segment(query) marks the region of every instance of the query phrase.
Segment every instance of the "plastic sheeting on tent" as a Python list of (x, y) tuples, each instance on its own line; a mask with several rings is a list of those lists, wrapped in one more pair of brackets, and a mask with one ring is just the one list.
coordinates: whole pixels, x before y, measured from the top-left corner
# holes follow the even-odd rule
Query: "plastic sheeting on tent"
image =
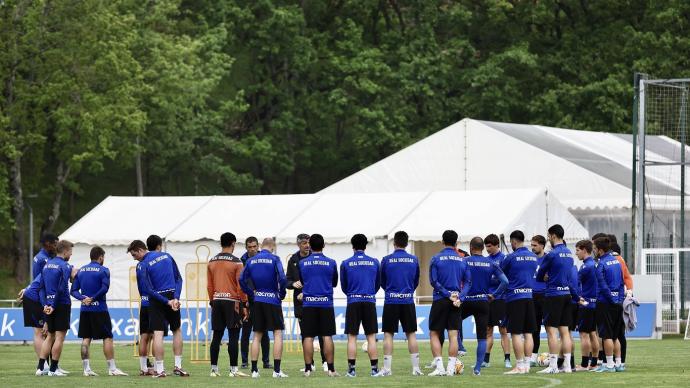
[(298, 233), (318, 233), (322, 235), (327, 243), (349, 243), (351, 236), (356, 233), (364, 233), (371, 241), (374, 237), (381, 236), (386, 237), (413, 209), (421, 203), (429, 193), (423, 192), (409, 192), (407, 193), (366, 193), (330, 194), (317, 197), (312, 205), (299, 215), (295, 220), (285, 227), (277, 237), (279, 242), (293, 241)]
[[(239, 242), (250, 236), (263, 237), (275, 237), (291, 221), (297, 218), (316, 199), (313, 194), (295, 195), (234, 196), (215, 196), (183, 223), (177, 227), (166, 236), (166, 242), (181, 242), (203, 240), (219, 240), (221, 234), (230, 231), (234, 233)], [(295, 235), (290, 240), (294, 241)]]
[(545, 235), (550, 224), (560, 223), (566, 231), (565, 239), (572, 242), (589, 237), (588, 233), (573, 216), (552, 196), (544, 189), (517, 189), (488, 191), (483, 190), (458, 192), (446, 191), (433, 192), (398, 225), (398, 229), (405, 230), (413, 241), (440, 241), (440, 223), (444, 229), (453, 229), (458, 233), (460, 242), (466, 242), (475, 236), (485, 236), (491, 233), (504, 234), (507, 240), (510, 233), (517, 229), (523, 231), (528, 238), (537, 234)]
[(207, 203), (213, 197), (207, 196), (179, 197), (125, 197), (109, 196), (69, 228), (61, 234), (60, 238), (77, 243), (109, 245), (127, 245), (133, 240), (138, 239), (145, 240), (150, 234), (156, 234), (164, 238), (173, 230)]

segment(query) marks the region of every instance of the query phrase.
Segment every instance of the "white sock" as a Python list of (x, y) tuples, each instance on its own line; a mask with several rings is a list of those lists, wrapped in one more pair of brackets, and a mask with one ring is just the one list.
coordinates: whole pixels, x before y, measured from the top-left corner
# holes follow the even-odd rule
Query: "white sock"
[(549, 368), (555, 369), (559, 368), (557, 366), (557, 359), (558, 355), (556, 354), (549, 354)]
[(231, 370), (232, 373), (236, 373), (238, 371), (238, 367), (236, 366), (231, 366), (230, 370)]
[(218, 370), (218, 366), (216, 365), (211, 365), (211, 370), (217, 372)]
[(530, 357), (530, 361), (535, 362), (537, 361), (537, 356), (539, 356), (535, 353), (533, 353)]
[(83, 366), (83, 370), (86, 371), (91, 369), (90, 366), (90, 360), (88, 359), (84, 359), (83, 361), (82, 359)]
[(146, 371), (148, 370), (147, 363), (147, 357), (139, 357), (140, 365), (140, 370), (142, 371)]
[(520, 369), (523, 368), (523, 360), (521, 359), (516, 359), (516, 368)]
[(415, 370), (419, 370), (419, 353), (412, 353), (410, 356), (413, 369)]
[(611, 368), (615, 367), (614, 366), (613, 356), (606, 356), (606, 367)]
[(619, 365), (620, 367), (622, 363), (621, 361), (621, 357), (615, 357), (615, 366), (619, 367)]
[(383, 367), (384, 369), (389, 371), (391, 370), (392, 362), (392, 355), (384, 355), (383, 363)]
[(449, 357), (448, 360), (447, 370), (452, 372), (453, 373), (454, 373), (455, 367), (457, 360), (457, 358), (455, 357)]
[(572, 354), (570, 353), (564, 353), (564, 361), (563, 365), (565, 370), (570, 370), (571, 368), (570, 363)]
[(116, 369), (116, 364), (114, 359), (109, 359), (111, 360), (106, 360), (109, 370), (112, 371)]
[(164, 370), (164, 361), (162, 360), (160, 361), (156, 360), (155, 363), (155, 369), (156, 373), (162, 373)]
[(175, 355), (174, 358), (174, 366), (177, 368), (182, 368), (182, 355)]
[(443, 370), (443, 366), (442, 357), (435, 357), (434, 359), (434, 363), (436, 367), (437, 370)]

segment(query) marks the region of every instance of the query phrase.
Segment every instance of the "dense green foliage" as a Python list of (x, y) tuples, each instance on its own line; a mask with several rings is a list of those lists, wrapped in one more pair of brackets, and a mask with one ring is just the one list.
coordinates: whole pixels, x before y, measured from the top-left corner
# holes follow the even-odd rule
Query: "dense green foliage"
[(87, 0), (0, 0), (0, 246), (10, 247), (15, 276), (22, 277), (26, 228), (24, 199), (31, 196), (38, 229), (60, 231), (108, 195), (136, 195), (138, 175), (144, 195), (172, 195), (313, 192), (464, 117), (618, 132), (630, 130), (633, 71), (648, 72), (658, 76), (688, 76), (690, 57), (690, 4), (686, 1), (491, 0), (429, 1), (393, 0)]

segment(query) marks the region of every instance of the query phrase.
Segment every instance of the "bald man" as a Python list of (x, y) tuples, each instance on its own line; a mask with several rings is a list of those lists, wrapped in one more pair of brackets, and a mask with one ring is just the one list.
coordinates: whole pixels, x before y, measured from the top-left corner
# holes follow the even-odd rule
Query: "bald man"
[(251, 365), (252, 378), (259, 378), (257, 363), (260, 343), (262, 338), (267, 331), (273, 331), (274, 337), (274, 367), (273, 378), (280, 378), (289, 377), (280, 370), (282, 351), (282, 331), (285, 329), (281, 304), (286, 294), (286, 278), (280, 258), (273, 254), (275, 243), (272, 238), (265, 238), (262, 243), (260, 252), (248, 260), (240, 278), (240, 284), (243, 291), (254, 298), (254, 302), (251, 314), (253, 316), (254, 336), (251, 349)]

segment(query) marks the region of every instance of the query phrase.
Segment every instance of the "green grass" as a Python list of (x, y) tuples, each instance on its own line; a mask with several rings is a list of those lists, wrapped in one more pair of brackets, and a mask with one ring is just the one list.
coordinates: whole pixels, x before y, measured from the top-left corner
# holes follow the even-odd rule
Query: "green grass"
[[(505, 386), (517, 387), (526, 386), (601, 386), (625, 384), (641, 387), (676, 386), (687, 386), (690, 379), (690, 342), (679, 339), (628, 341), (627, 371), (623, 373), (577, 373), (570, 375), (537, 375), (533, 372), (525, 376), (504, 376), (500, 346), (495, 346), (492, 355), (492, 367), (483, 369), (480, 377), (472, 376), (469, 369), (474, 363), (475, 342), (467, 342), (470, 353), (462, 359), (466, 366), (466, 372), (463, 376), (447, 377), (414, 377), (410, 375), (410, 363), (405, 344), (397, 342), (393, 362), (394, 376), (376, 379), (366, 376), (369, 368), (366, 354), (358, 350), (358, 372), (361, 376), (354, 379), (342, 377), (334, 379), (326, 378), (321, 371), (307, 380), (298, 371), (303, 364), (301, 353), (286, 353), (283, 358), (283, 370), (291, 376), (285, 381), (272, 380), (269, 370), (261, 370), (262, 377), (258, 380), (222, 377), (218, 378), (208, 378), (209, 365), (189, 363), (189, 345), (185, 343), (184, 366), (193, 375), (187, 379), (172, 377), (160, 380), (135, 376), (118, 378), (104, 376), (92, 378), (81, 377), (81, 364), (78, 344), (66, 344), (60, 365), (73, 373), (68, 377), (60, 378), (38, 377), (33, 375), (36, 363), (32, 346), (23, 345), (0, 345), (0, 387), (71, 387), (87, 385), (97, 387), (137, 386), (202, 387), (224, 384), (254, 386), (276, 385), (333, 387), (340, 386), (396, 387), (401, 386), (448, 385), (452, 379), (454, 383), (496, 387)], [(138, 369), (138, 360), (132, 356), (132, 346), (118, 345), (116, 349), (116, 359), (120, 368), (133, 375)], [(100, 374), (105, 374), (106, 370), (100, 346), (92, 346), (92, 367)], [(336, 343), (336, 369), (342, 373), (346, 367), (345, 343)], [(422, 363), (427, 363), (430, 359), (429, 342), (420, 342)], [(222, 347), (220, 362), (223, 372), (228, 361), (226, 349)], [(172, 363), (171, 349), (166, 348), (166, 365), (169, 369)], [(579, 362), (579, 349), (576, 353)]]

